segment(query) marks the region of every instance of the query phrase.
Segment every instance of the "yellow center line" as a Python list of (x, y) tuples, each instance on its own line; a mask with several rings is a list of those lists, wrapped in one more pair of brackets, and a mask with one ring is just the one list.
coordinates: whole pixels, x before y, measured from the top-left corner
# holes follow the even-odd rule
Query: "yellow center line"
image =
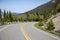
[(26, 39), (27, 40), (32, 40), (30, 38), (24, 30), (22, 26), (20, 29), (22, 33)]

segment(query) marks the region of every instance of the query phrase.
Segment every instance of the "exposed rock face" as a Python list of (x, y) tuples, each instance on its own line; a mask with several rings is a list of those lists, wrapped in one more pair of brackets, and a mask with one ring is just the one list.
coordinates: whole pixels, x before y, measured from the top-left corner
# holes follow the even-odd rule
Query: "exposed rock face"
[(53, 19), (53, 22), (55, 26), (55, 30), (60, 30), (60, 13), (58, 13), (58, 15), (57, 13)]
[(53, 4), (54, 3), (60, 2), (60, 0), (52, 0)]
[(56, 0), (52, 0), (53, 3), (56, 3)]

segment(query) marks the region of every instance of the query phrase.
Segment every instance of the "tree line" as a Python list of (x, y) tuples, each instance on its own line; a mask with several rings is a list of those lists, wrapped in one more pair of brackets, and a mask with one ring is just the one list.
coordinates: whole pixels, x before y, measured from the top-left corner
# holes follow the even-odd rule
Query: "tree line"
[[(3, 20), (5, 21), (3, 22), (10, 22), (17, 21), (15, 22), (20, 21), (45, 21), (51, 17), (53, 15), (58, 14), (56, 13), (60, 12), (60, 3), (56, 3), (54, 7), (50, 12), (48, 11), (49, 9), (48, 10), (44, 9), (44, 12), (42, 14), (37, 11), (38, 12), (32, 13), (28, 13), (30, 12), (20, 15), (21, 16), (17, 15), (18, 16), (14, 15), (13, 14), (10, 10), (8, 13), (8, 10), (7, 13), (5, 9), (3, 13), (0, 8), (0, 22)], [(2, 14), (4, 14), (3, 17), (4, 17), (2, 20)]]
[(48, 10), (46, 9), (45, 8), (43, 13), (39, 13), (38, 11), (34, 13), (30, 13), (30, 12), (20, 15), (20, 21), (38, 21), (42, 20), (45, 21), (51, 17), (52, 15), (56, 15), (59, 11), (60, 13), (60, 3), (55, 3), (54, 7), (50, 10), (50, 13), (48, 8)]
[(10, 10), (9, 12), (4, 10), (4, 12), (2, 12), (1, 8), (0, 10), (0, 22), (4, 21), (5, 22), (15, 22), (19, 21), (19, 20), (18, 16), (14, 15), (13, 14)]

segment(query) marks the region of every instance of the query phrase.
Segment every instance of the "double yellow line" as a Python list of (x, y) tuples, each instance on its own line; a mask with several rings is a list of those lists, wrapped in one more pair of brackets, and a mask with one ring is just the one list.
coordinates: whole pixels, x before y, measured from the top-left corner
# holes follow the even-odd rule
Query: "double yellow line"
[(27, 40), (32, 40), (30, 38), (24, 30), (22, 26), (20, 29), (22, 33), (26, 39)]

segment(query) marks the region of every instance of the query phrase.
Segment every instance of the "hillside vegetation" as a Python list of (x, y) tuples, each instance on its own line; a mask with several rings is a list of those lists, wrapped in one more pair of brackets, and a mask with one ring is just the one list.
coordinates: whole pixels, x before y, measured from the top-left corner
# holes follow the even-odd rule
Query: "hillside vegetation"
[[(4, 20), (6, 22), (21, 21), (47, 21), (47, 19), (48, 19), (53, 15), (54, 15), (59, 12), (60, 12), (60, 0), (56, 0), (58, 1), (52, 0), (47, 3), (42, 5), (41, 5), (36, 8), (24, 13), (19, 15), (15, 15), (11, 12), (8, 12), (7, 10), (7, 13), (5, 9), (4, 11), (3, 13), (0, 8), (0, 22), (2, 21), (2, 12), (4, 15), (3, 21)], [(56, 2), (52, 2), (54, 1), (55, 1)]]
[[(58, 0), (54, 3), (53, 1), (49, 1), (49, 2), (40, 6), (39, 6), (36, 8), (25, 13), (18, 15), (20, 17), (20, 21), (38, 21), (42, 20), (46, 21), (48, 19), (53, 15), (54, 15), (59, 12), (60, 12), (60, 0)], [(54, 1), (55, 1), (56, 0), (54, 0)]]

